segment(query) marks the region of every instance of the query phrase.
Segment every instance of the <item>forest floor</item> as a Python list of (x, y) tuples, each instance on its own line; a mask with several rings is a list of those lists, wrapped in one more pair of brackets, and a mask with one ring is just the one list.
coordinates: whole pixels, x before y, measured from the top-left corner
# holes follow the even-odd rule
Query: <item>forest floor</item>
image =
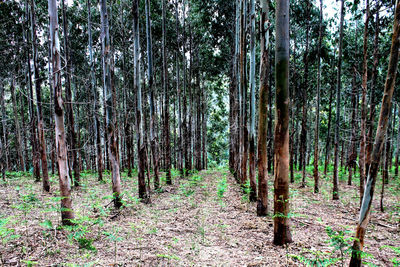
[[(262, 218), (255, 216), (256, 204), (249, 202), (246, 196), (226, 169), (213, 169), (200, 172), (186, 178), (180, 178), (174, 171), (173, 186), (163, 185), (162, 192), (152, 192), (152, 204), (144, 204), (137, 200), (137, 179), (122, 175), (125, 206), (120, 212), (113, 210), (111, 202), (111, 187), (109, 183), (99, 183), (94, 175), (82, 172), (82, 187), (73, 189), (73, 203), (77, 225), (73, 227), (61, 227), (60, 222), (57, 177), (52, 177), (52, 194), (42, 193), (41, 183), (34, 183), (31, 177), (21, 173), (10, 173), (7, 182), (0, 185), (0, 259), (3, 266), (197, 266), (341, 266), (348, 265), (350, 247), (358, 213), (358, 181), (355, 177), (353, 186), (347, 186), (345, 173), (341, 171), (340, 201), (331, 201), (331, 175), (321, 178), (320, 194), (313, 194), (311, 174), (307, 180), (306, 187), (301, 189), (301, 174), (296, 172), (296, 182), (290, 186), (291, 230), (294, 242), (285, 248), (272, 245), (273, 231), (273, 221), (271, 216)], [(385, 212), (379, 212), (380, 180), (377, 184), (373, 210), (365, 242), (365, 263), (371, 266), (392, 266), (400, 257), (400, 182), (391, 179), (385, 194)], [(272, 176), (270, 182), (270, 212), (272, 208)]]

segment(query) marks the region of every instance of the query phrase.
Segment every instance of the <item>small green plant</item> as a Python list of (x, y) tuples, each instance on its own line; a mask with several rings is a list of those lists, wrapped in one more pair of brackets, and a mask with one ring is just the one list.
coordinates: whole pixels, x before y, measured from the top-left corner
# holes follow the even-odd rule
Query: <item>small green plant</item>
[(217, 186), (217, 194), (219, 199), (220, 199), (221, 201), (224, 196), (225, 191), (226, 193), (227, 185), (227, 181), (226, 177), (223, 177), (219, 182)]
[(114, 243), (114, 266), (118, 265), (117, 264), (117, 243), (121, 241), (122, 239), (122, 238), (118, 236), (119, 228), (117, 228), (112, 232), (108, 232), (104, 231), (103, 234), (105, 234), (107, 237), (107, 239)]
[(390, 259), (393, 264), (394, 267), (399, 267), (400, 265), (400, 247), (397, 247), (385, 245), (385, 246), (382, 247), (387, 248), (388, 248), (394, 251), (397, 255), (397, 257), (395, 258)]

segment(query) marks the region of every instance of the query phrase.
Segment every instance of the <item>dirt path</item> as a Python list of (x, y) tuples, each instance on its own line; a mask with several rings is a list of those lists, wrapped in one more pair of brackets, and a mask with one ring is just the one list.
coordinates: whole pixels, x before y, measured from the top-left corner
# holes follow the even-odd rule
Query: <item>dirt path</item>
[[(0, 187), (0, 219), (8, 220), (0, 229), (12, 229), (17, 237), (6, 242), (0, 250), (5, 266), (23, 264), (29, 261), (35, 262), (42, 266), (109, 266), (115, 264), (119, 266), (301, 266), (316, 260), (334, 263), (338, 266), (344, 265), (349, 257), (345, 255), (345, 261), (339, 260), (342, 252), (330, 243), (330, 239), (344, 235), (338, 239), (350, 243), (347, 239), (352, 237), (356, 217), (358, 200), (355, 187), (342, 185), (343, 196), (340, 202), (330, 202), (330, 184), (323, 182), (320, 195), (311, 194), (311, 187), (301, 188), (296, 184), (291, 187), (291, 203), (292, 231), (294, 243), (285, 248), (273, 246), (271, 242), (273, 235), (272, 217), (260, 218), (255, 215), (255, 204), (248, 202), (235, 182), (226, 170), (208, 170), (184, 179), (175, 178), (173, 186), (165, 186), (163, 192), (152, 194), (152, 204), (146, 205), (139, 202), (136, 198), (137, 193), (135, 180), (124, 177), (123, 184), (125, 191), (126, 208), (117, 214), (110, 207), (110, 184), (98, 184), (94, 177), (88, 176), (83, 187), (73, 192), (74, 197), (73, 201), (79, 225), (72, 229), (57, 229), (59, 221), (57, 209), (59, 199), (54, 194), (52, 198), (40, 192), (40, 185), (15, 179), (11, 181), (9, 185)], [(366, 242), (366, 251), (372, 255), (367, 261), (378, 266), (391, 266), (390, 259), (397, 257), (393, 250), (384, 246), (400, 247), (398, 229), (399, 211), (394, 208), (384, 214), (374, 213)], [(393, 194), (388, 197), (388, 201), (399, 204), (398, 195)], [(329, 237), (327, 233), (328, 226), (332, 228), (333, 234)], [(346, 254), (347, 245), (341, 249)], [(273, 204), (270, 200), (270, 211)]]

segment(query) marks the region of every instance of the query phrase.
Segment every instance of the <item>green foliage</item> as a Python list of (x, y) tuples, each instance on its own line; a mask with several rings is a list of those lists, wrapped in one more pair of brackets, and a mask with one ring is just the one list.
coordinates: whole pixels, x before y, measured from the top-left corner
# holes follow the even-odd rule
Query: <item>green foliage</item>
[(394, 267), (399, 267), (400, 265), (400, 247), (397, 247), (385, 245), (385, 246), (382, 247), (387, 248), (388, 248), (394, 251), (397, 255), (397, 257), (395, 258), (390, 259), (393, 264)]
[(219, 182), (217, 186), (217, 194), (220, 200), (224, 197), (224, 193), (226, 192), (227, 186), (227, 180), (225, 175)]
[(13, 223), (12, 221), (13, 217), (11, 216), (4, 218), (0, 218), (0, 236), (2, 244), (5, 245), (10, 241), (16, 239), (18, 239), (20, 236), (21, 235), (15, 234), (15, 229), (10, 227), (9, 225)]

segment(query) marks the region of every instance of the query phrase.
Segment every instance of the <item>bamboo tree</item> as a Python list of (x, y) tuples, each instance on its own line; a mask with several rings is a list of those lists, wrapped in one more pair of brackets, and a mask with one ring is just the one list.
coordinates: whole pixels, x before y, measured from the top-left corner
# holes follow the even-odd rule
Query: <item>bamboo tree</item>
[(270, 25), (269, 16), (269, 0), (260, 0), (261, 4), (260, 36), (261, 42), (261, 63), (260, 68), (259, 111), (258, 134), (258, 190), (257, 213), (258, 216), (266, 216), (268, 212), (268, 193), (267, 170), (267, 127), (268, 105), (268, 90), (269, 92), (268, 75), (270, 70), (269, 61), (269, 23)]
[(391, 108), (392, 100), (396, 79), (396, 75), (398, 70), (400, 45), (400, 1), (397, 1), (395, 9), (393, 31), (391, 48), (387, 74), (383, 95), (379, 120), (374, 142), (370, 168), (367, 176), (367, 180), (360, 210), (359, 218), (356, 230), (356, 233), (353, 245), (353, 250), (350, 265), (352, 267), (361, 266), (361, 261), (365, 235), (370, 216), (371, 206), (373, 198), (376, 180), (378, 172), (380, 160), (384, 146), (385, 137), (387, 134), (388, 119)]
[(113, 97), (116, 97), (112, 92), (112, 88), (111, 63), (110, 45), (109, 24), (107, 6), (106, 0), (101, 0), (100, 7), (101, 18), (102, 34), (101, 33), (102, 41), (102, 49), (103, 57), (102, 61), (103, 69), (103, 85), (105, 94), (106, 106), (106, 126), (109, 143), (108, 147), (109, 153), (109, 158), (111, 165), (112, 188), (114, 200), (114, 205), (117, 209), (122, 206), (122, 202), (120, 178), (119, 155), (117, 149), (116, 122), (116, 115), (114, 111), (114, 102)]
[(54, 99), (55, 128), (56, 142), (56, 147), (59, 171), (59, 179), (61, 199), (61, 211), (62, 223), (65, 225), (73, 224), (74, 215), (72, 207), (71, 194), (71, 187), (68, 169), (67, 148), (64, 126), (64, 104), (62, 95), (61, 76), (61, 65), (59, 39), (59, 28), (57, 12), (57, 0), (48, 0), (48, 9), (50, 20), (51, 59), (52, 63), (52, 77), (54, 93), (53, 95)]
[(276, 118), (275, 122), (274, 153), (275, 160), (274, 165), (275, 174), (274, 189), (274, 238), (273, 243), (276, 245), (283, 245), (292, 241), (289, 224), (289, 133), (289, 51), (289, 0), (278, 0), (276, 7), (276, 35), (275, 58), (276, 99)]
[(340, 33), (339, 42), (338, 67), (337, 73), (336, 90), (336, 118), (335, 127), (334, 150), (334, 162), (333, 185), (333, 199), (338, 201), (339, 197), (339, 183), (338, 176), (339, 154), (339, 142), (340, 120), (340, 112), (341, 104), (340, 106), (341, 83), (342, 59), (343, 35), (344, 8), (344, 0), (341, 0), (340, 22), (339, 29)]

